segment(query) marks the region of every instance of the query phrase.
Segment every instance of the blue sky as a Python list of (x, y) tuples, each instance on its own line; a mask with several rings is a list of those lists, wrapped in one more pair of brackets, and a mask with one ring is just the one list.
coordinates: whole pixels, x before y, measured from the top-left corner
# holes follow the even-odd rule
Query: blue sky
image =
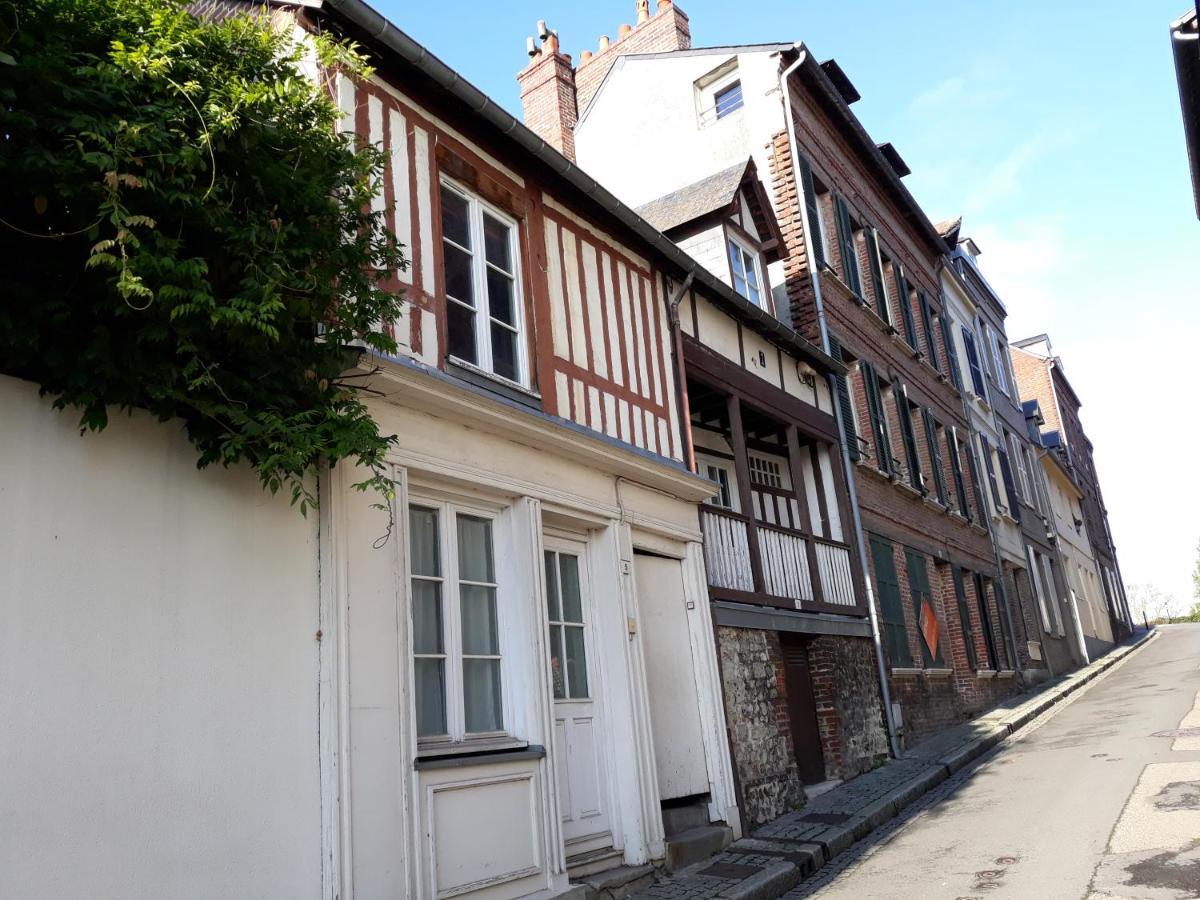
[[(1084, 406), (1081, 416), (1092, 440), (1126, 582), (1154, 584), (1190, 607), (1192, 566), (1200, 533), (1200, 476), (1193, 467), (1200, 433), (1192, 360), (1200, 349), (1200, 229), (1191, 198), (1168, 28), (1191, 0), (926, 2), (834, 2), (681, 0), (696, 45), (803, 40), (820, 59), (835, 56), (863, 96), (854, 110), (877, 141), (892, 140), (914, 172), (905, 181), (934, 221), (963, 214), (965, 234), (975, 237), (983, 252), (980, 264), (1008, 306), (1010, 339), (1048, 331)], [(515, 75), (525, 62), (525, 40), (542, 17), (559, 32), (564, 51), (577, 55), (635, 17), (633, 0), (470, 2), (435, 6), (376, 0), (380, 11), (519, 117), (520, 111)]]

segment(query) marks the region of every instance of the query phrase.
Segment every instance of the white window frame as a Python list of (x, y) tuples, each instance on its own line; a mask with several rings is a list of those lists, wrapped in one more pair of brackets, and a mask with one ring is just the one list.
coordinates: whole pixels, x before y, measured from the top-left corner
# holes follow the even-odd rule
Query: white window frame
[[(726, 250), (727, 261), (730, 265), (730, 283), (736, 291), (757, 307), (768, 311), (768, 291), (763, 277), (764, 273), (761, 264), (761, 255), (744, 240), (735, 234), (729, 229), (725, 229), (727, 245)], [(751, 268), (758, 283), (759, 299), (757, 303), (752, 297), (737, 290), (736, 285), (736, 275), (729, 257), (731, 246), (739, 251), (743, 267), (747, 275), (747, 284), (749, 289), (748, 276)], [(746, 265), (748, 259), (751, 266)]]
[[(440, 238), (472, 256), (472, 282), (475, 300), (475, 337), (477, 361), (472, 362), (449, 355), (453, 363), (506, 383), (528, 390), (530, 381), (520, 250), (520, 224), (518, 220), (450, 178), (442, 177), (439, 185), (464, 198), (468, 205), (468, 222), (473, 250), (462, 247), (446, 236), (439, 221)], [(495, 372), (491, 338), (491, 325), (494, 320), (507, 329), (509, 324), (491, 318), (486, 278), (487, 268), (492, 264), (487, 261), (483, 229), (484, 212), (509, 227), (509, 251), (513, 266), (513, 296), (517, 379), (512, 379)], [(447, 293), (445, 300), (447, 304), (456, 303)]]
[(1008, 376), (1008, 371), (1001, 354), (1001, 347), (1005, 346), (998, 332), (992, 332), (992, 345), (991, 349), (996, 373), (996, 380), (1001, 390), (1007, 398), (1012, 396), (1012, 390)]
[[(719, 509), (725, 509), (731, 512), (741, 512), (741, 507), (733, 461), (710, 456), (698, 450), (696, 454), (696, 463), (699, 474), (715, 482), (726, 490), (730, 503), (727, 507), (722, 501), (720, 493), (704, 499), (704, 504)], [(725, 476), (725, 483), (721, 482), (719, 478), (714, 477), (713, 470), (723, 472)]]
[[(407, 508), (436, 510), (438, 517), (438, 547), (440, 555), (442, 595), (442, 657), (445, 661), (444, 675), (446, 734), (418, 736), (418, 749), (430, 749), (449, 744), (470, 744), (474, 742), (490, 742), (511, 736), (507, 726), (511, 715), (511, 702), (507, 694), (505, 671), (506, 645), (503, 596), (499, 580), (491, 584), (496, 594), (497, 638), (499, 654), (501, 711), (502, 728), (498, 731), (466, 732), (465, 713), (461, 604), (457, 528), (457, 516), (461, 514), (488, 520), (492, 523), (493, 576), (498, 578), (500, 569), (497, 557), (500, 527), (499, 510), (428, 496), (409, 497)], [(411, 711), (414, 733), (417, 729), (414, 661), (415, 656), (428, 657), (438, 655), (409, 652), (409, 668), (414, 688)], [(432, 580), (410, 572), (406, 592), (410, 616), (414, 606), (412, 579)], [(410, 520), (406, 520), (406, 528), (411, 527)], [(483, 583), (471, 581), (471, 585)]]

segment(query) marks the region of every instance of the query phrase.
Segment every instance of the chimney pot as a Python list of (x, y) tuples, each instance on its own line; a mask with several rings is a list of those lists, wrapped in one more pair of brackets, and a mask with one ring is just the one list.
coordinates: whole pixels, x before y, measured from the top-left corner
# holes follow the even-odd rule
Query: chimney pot
[(657, 9), (658, 7), (658, 12), (662, 12), (670, 8), (673, 4), (672, 0), (658, 0)]
[(549, 36), (549, 29), (548, 31), (546, 20), (538, 20), (537, 25), (537, 35), (541, 41), (545, 41)]
[(627, 24), (621, 24), (618, 29), (618, 40), (620, 40), (627, 36), (632, 30), (631, 26)]
[(591, 51), (585, 50), (581, 52), (580, 59), (580, 65), (586, 64), (592, 59), (593, 55)]
[(526, 46), (527, 53), (530, 58), (536, 57), (540, 52), (535, 40), (533, 37), (527, 37)]
[(559, 43), (557, 34), (553, 33), (549, 33), (544, 40), (544, 50), (551, 55), (556, 55), (559, 51)]
[(637, 25), (641, 24), (649, 19), (649, 0), (637, 0), (636, 4), (637, 14)]
[(602, 53), (608, 50), (610, 46), (610, 38), (606, 35), (602, 35), (599, 39), (599, 47), (598, 52)]

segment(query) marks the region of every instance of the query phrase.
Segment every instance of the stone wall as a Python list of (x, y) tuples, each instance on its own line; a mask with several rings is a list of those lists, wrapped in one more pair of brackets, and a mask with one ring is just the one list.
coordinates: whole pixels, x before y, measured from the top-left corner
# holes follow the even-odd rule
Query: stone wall
[(797, 770), (791, 740), (779, 638), (776, 632), (718, 626), (717, 632), (725, 705), (732, 752), (741, 790), (745, 825), (753, 828), (803, 804), (803, 790)]
[(831, 778), (848, 778), (868, 771), (887, 758), (889, 749), (880, 693), (874, 646), (869, 638), (821, 636), (811, 639), (808, 648), (810, 669), (816, 698), (827, 776)]

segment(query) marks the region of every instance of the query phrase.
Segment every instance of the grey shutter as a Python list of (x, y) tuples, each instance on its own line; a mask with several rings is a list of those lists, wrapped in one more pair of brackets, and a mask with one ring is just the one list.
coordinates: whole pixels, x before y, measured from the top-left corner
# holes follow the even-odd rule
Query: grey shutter
[(960, 451), (955, 432), (951, 429), (947, 429), (945, 435), (947, 443), (960, 513), (970, 522), (972, 517), (964, 479)]
[(1010, 511), (1014, 518), (1020, 521), (1020, 508), (1008, 454), (1003, 447), (997, 447), (1001, 470), (1002, 478), (1004, 482)]
[(904, 330), (904, 338), (914, 351), (919, 349), (914, 318), (912, 308), (909, 285), (901, 267), (897, 266), (896, 271), (896, 278), (899, 297), (898, 298)]
[(944, 505), (948, 505), (942, 456), (936, 438), (936, 425), (930, 409), (925, 409), (923, 412), (926, 435), (937, 499)]
[[(850, 459), (857, 462), (862, 456), (857, 434), (857, 424), (850, 396), (849, 376), (837, 375), (835, 379), (835, 383), (838, 403), (842, 414), (843, 437)], [(830, 355), (839, 362), (844, 362), (844, 357), (840, 343), (833, 335), (829, 335)]]
[(930, 363), (936, 370), (941, 371), (940, 358), (937, 352), (935, 334), (933, 329), (931, 308), (925, 291), (918, 289), (918, 299), (929, 359)]
[(924, 487), (922, 483), (920, 463), (914, 429), (907, 395), (901, 385), (895, 393), (903, 443), (905, 447), (906, 459), (909, 470), (909, 480), (912, 486), (924, 492)]
[(843, 279), (845, 283), (855, 295), (861, 297), (863, 293), (858, 265), (857, 249), (853, 233), (853, 229), (848, 209), (844, 200), (841, 195), (835, 195), (835, 205), (840, 254), (842, 259)]
[(874, 228), (866, 228), (864, 232), (868, 252), (873, 291), (877, 310), (884, 322), (891, 323), (891, 316), (886, 288), (886, 284), (877, 234)]
[(814, 269), (819, 269), (825, 262), (824, 238), (821, 232), (818, 200), (810, 164), (805, 157), (799, 155), (798, 160), (801, 173), (802, 187), (810, 230), (809, 241), (814, 259)]
[(939, 324), (942, 332), (943, 344), (946, 353), (950, 379), (954, 386), (961, 391), (963, 387), (960, 367), (956, 349), (953, 341), (948, 319), (943, 308), (943, 312), (939, 317)]
[(986, 401), (987, 395), (984, 383), (984, 378), (973, 334), (966, 326), (961, 326), (974, 392)]
[(980, 434), (979, 438), (982, 454), (982, 465), (986, 468), (991, 494), (998, 510), (1000, 506), (1004, 505), (1000, 493), (993, 466), (991, 463), (990, 445), (985, 435)]
[(973, 493), (981, 522), (986, 522), (987, 516), (984, 508), (980, 475), (974, 447), (968, 439), (967, 445), (967, 461)]
[(970, 611), (965, 592), (962, 571), (959, 567), (953, 566), (952, 572), (956, 601), (968, 663), (972, 670), (976, 670), (978, 665), (974, 640), (974, 630), (971, 623)]

